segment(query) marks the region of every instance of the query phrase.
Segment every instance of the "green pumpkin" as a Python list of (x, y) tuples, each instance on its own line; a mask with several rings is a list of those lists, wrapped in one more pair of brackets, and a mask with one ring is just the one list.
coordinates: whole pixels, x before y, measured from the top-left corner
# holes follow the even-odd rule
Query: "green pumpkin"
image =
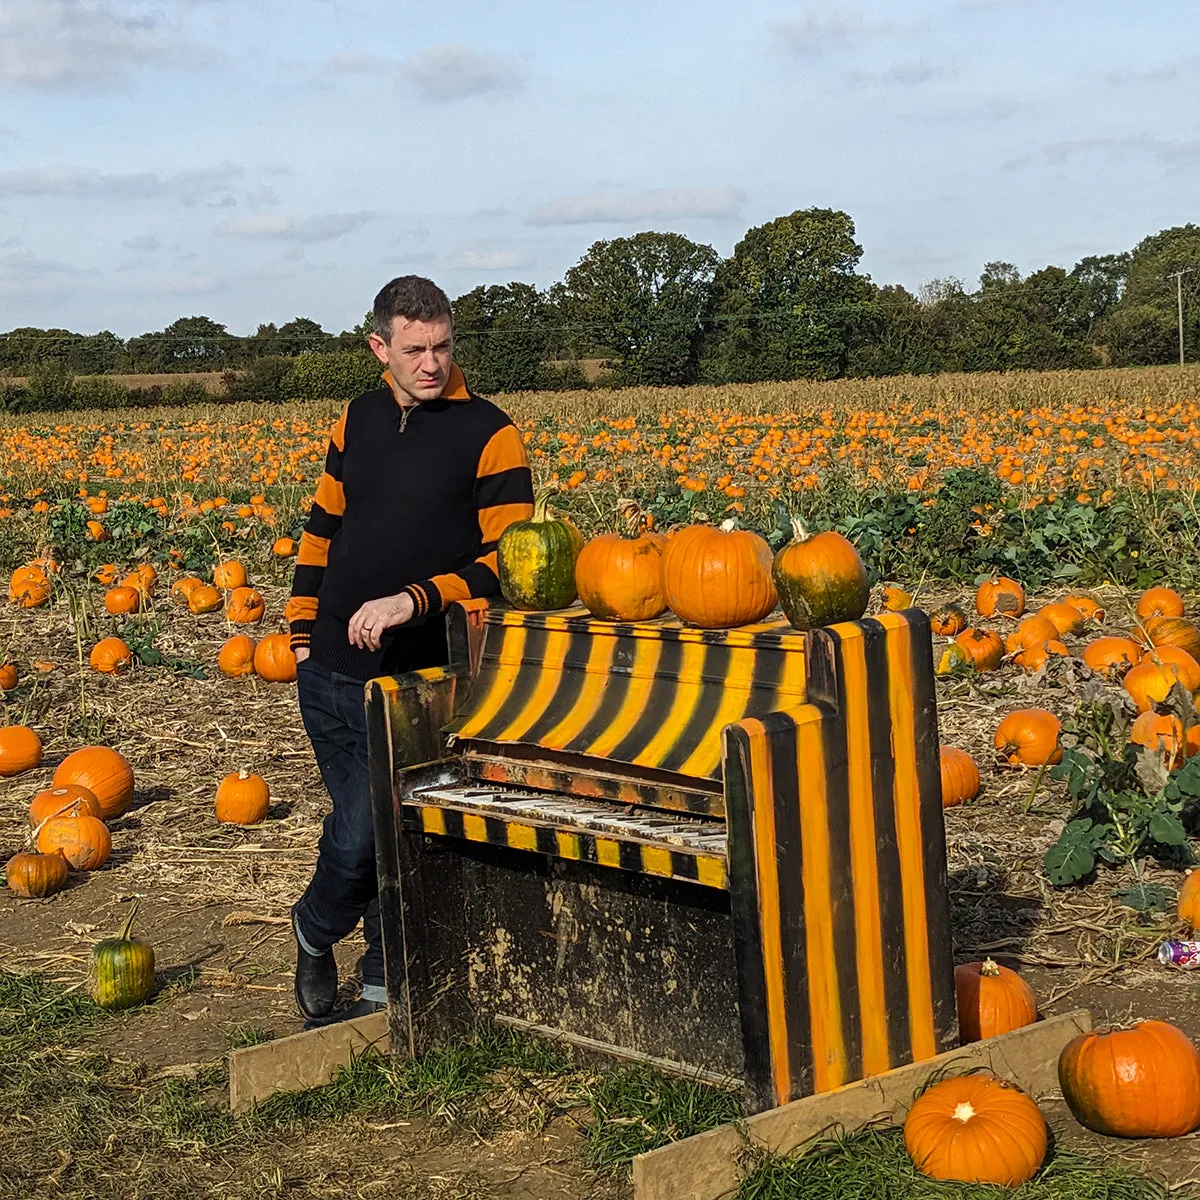
[(547, 516), (548, 491), (538, 497), (532, 518), (509, 525), (499, 539), (497, 551), (499, 581), (504, 598), (516, 608), (531, 611), (545, 611), (566, 608), (576, 601), (575, 563), (583, 544), (582, 535), (570, 521)]
[(153, 991), (155, 980), (155, 958), (153, 949), (147, 942), (129, 937), (137, 906), (136, 902), (117, 936), (100, 942), (92, 950), (92, 997), (99, 1007), (110, 1009), (127, 1008), (145, 1001)]

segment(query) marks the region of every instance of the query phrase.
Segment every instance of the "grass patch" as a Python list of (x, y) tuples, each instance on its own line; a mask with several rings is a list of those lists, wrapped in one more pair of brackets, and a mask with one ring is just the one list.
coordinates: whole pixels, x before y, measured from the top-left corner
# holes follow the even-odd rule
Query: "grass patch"
[(1048, 1162), (1034, 1179), (1016, 1190), (988, 1185), (936, 1182), (916, 1171), (904, 1147), (902, 1130), (885, 1126), (819, 1142), (802, 1154), (787, 1156), (756, 1156), (750, 1163), (751, 1172), (736, 1194), (736, 1200), (943, 1200), (1079, 1200), (1165, 1200), (1169, 1193), (1164, 1187), (1121, 1166), (1068, 1151), (1052, 1151)]

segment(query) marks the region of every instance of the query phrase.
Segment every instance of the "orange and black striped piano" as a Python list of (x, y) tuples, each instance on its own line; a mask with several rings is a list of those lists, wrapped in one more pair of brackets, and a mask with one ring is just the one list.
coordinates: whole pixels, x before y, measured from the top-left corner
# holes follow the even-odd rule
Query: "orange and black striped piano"
[(689, 629), (672, 617), (626, 625), (595, 620), (580, 608), (531, 614), (472, 600), (449, 614), (450, 666), (371, 681), (367, 691), (372, 786), (393, 1046), (414, 1052), (480, 1016), (711, 1079), (741, 1080), (752, 1112), (937, 1054), (955, 1043), (956, 1025), (930, 630), (918, 609), (800, 634), (780, 619), (724, 631)]

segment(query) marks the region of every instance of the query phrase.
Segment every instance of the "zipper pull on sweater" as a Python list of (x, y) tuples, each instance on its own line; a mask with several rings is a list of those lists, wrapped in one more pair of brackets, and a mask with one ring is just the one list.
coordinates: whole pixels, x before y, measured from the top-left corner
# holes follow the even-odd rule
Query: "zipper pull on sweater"
[(401, 413), (399, 427), (399, 433), (404, 434), (411, 409), (409, 406), (405, 406), (401, 408)]

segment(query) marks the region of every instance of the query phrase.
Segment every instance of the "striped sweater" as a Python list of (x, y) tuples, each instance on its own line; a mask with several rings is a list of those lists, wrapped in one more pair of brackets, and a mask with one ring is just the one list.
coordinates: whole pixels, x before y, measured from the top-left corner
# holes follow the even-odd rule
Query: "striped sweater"
[[(388, 386), (356, 397), (333, 427), (325, 466), (299, 547), (291, 597), (286, 608), (293, 648), (309, 647), (314, 660), (335, 671), (361, 678), (407, 670), (444, 660), (444, 637), (437, 615), (452, 601), (499, 594), (495, 551), (500, 534), (511, 522), (531, 516), (532, 480), (522, 438), (511, 420), (493, 403), (470, 392), (460, 369), (454, 365), (442, 396), (405, 409), (399, 405), (390, 373), (383, 375)], [(364, 602), (403, 592), (413, 597), (414, 617), (411, 623), (388, 631), (379, 652), (362, 651), (348, 642), (347, 622)]]

